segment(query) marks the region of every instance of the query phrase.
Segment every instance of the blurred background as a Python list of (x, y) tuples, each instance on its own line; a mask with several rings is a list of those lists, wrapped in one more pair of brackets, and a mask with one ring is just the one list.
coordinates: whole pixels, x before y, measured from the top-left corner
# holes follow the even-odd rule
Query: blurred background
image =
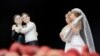
[(35, 22), (39, 36), (38, 37), (39, 41), (39, 45), (41, 46), (46, 45), (53, 48), (61, 48), (63, 49), (65, 45), (65, 43), (61, 41), (60, 36), (59, 38), (59, 34), (61, 30), (66, 24), (64, 15), (70, 10), (77, 7), (78, 8), (82, 9), (83, 11), (86, 15), (90, 24), (93, 35), (94, 40), (96, 49), (100, 54), (100, 43), (99, 45), (100, 39), (100, 25), (99, 27), (100, 22), (100, 18), (99, 14), (100, 12), (99, 5), (100, 4), (96, 3), (100, 1), (94, 1), (90, 0), (92, 1), (85, 0), (87, 1), (83, 0), (84, 1), (80, 0), (67, 0), (65, 1), (61, 0), (57, 1), (51, 0), (0, 0), (0, 48), (9, 48), (10, 46), (13, 42), (11, 38), (11, 26), (12, 26), (14, 22), (13, 21), (13, 16), (16, 14), (20, 14), (24, 12), (28, 13), (30, 16), (32, 21)]

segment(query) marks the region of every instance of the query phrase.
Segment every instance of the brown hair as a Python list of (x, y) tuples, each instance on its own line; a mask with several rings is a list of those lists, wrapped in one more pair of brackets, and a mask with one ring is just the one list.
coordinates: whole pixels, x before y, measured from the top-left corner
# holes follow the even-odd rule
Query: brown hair
[(29, 14), (27, 13), (22, 13), (22, 15), (26, 15), (29, 16)]
[(21, 16), (17, 14), (15, 15), (14, 15), (13, 19), (14, 21), (16, 16)]
[(73, 14), (77, 17), (81, 15), (81, 13), (75, 11), (71, 11), (71, 13), (75, 13)]

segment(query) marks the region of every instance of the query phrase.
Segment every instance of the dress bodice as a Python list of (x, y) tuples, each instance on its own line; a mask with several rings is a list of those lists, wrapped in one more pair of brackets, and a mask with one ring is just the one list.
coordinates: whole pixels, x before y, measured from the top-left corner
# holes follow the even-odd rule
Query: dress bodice
[(14, 30), (12, 32), (12, 39), (17, 42), (24, 43), (25, 41), (25, 39), (24, 34), (18, 33)]

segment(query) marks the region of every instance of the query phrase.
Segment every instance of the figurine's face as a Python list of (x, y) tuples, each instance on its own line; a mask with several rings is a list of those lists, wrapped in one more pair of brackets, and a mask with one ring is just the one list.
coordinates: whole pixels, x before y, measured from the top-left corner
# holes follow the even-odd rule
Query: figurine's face
[(75, 12), (70, 12), (72, 11), (68, 12), (68, 14), (65, 14), (65, 16), (66, 20), (65, 18), (66, 23), (70, 24), (73, 20), (75, 20), (77, 16), (76, 17)]
[(65, 14), (65, 19), (66, 23), (70, 24), (69, 23), (72, 21), (69, 19), (69, 15), (67, 14)]
[(22, 20), (20, 16), (18, 15), (19, 16), (15, 16), (14, 21), (16, 24), (21, 24), (22, 22)]
[(71, 22), (71, 20), (67, 18), (65, 19), (66, 23), (70, 24)]
[(76, 17), (74, 13), (70, 13), (69, 18), (72, 22)]
[(30, 21), (30, 17), (26, 14), (23, 14), (21, 18), (22, 18), (23, 22), (26, 23)]

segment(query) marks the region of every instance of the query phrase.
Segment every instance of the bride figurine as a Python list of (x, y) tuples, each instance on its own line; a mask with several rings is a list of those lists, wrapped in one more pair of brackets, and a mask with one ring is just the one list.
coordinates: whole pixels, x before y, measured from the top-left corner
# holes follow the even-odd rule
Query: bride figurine
[(67, 19), (65, 19), (68, 24), (64, 27), (60, 33), (60, 36), (63, 42), (64, 41), (66, 43), (65, 46), (65, 52), (66, 52), (70, 49), (74, 48), (75, 49), (80, 53), (82, 53), (82, 50), (84, 46), (88, 46), (89, 52), (95, 52), (95, 49), (93, 40), (92, 35), (89, 24), (85, 15), (82, 11), (82, 10), (78, 8), (75, 8), (73, 9), (66, 14), (65, 17)]

